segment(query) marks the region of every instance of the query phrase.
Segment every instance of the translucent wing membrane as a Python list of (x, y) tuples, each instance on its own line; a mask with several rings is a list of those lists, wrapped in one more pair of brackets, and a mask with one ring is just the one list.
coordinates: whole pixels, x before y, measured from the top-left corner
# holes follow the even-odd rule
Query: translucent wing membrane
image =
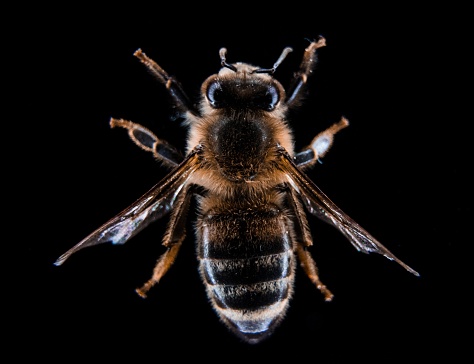
[(399, 264), (412, 274), (419, 276), (418, 272), (414, 270), (400, 260), (364, 229), (332, 202), (305, 174), (300, 171), (286, 151), (282, 150), (282, 158), (280, 166), (288, 175), (289, 181), (293, 188), (298, 191), (302, 198), (303, 202), (310, 213), (335, 226), (352, 244), (357, 250), (366, 253), (378, 253)]
[(186, 183), (190, 176), (198, 167), (197, 160), (198, 160), (197, 149), (195, 149), (186, 159), (173, 170), (159, 183), (152, 188), (135, 202), (85, 238), (57, 259), (54, 265), (60, 265), (74, 253), (84, 248), (108, 242), (115, 244), (123, 244), (151, 223), (159, 219), (171, 211), (177, 195)]

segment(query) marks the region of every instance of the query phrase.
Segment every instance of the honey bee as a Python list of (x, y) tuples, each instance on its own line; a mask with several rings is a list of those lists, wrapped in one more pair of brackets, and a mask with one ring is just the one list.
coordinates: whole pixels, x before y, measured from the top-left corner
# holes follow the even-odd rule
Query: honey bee
[(313, 138), (310, 144), (300, 152), (295, 152), (292, 132), (288, 123), (288, 112), (301, 104), (308, 80), (317, 62), (317, 50), (326, 44), (323, 36), (310, 43), (304, 51), (300, 65), (287, 92), (273, 74), (292, 49), (287, 46), (271, 68), (262, 68), (246, 63), (227, 63), (227, 49), (219, 50), (221, 69), (201, 84), (199, 104), (192, 104), (179, 82), (139, 49), (134, 54), (166, 88), (189, 130), (184, 156), (174, 147), (145, 127), (127, 120), (111, 118), (109, 126), (124, 128), (134, 143), (171, 169), (167, 176), (129, 206), (59, 257), (54, 264), (61, 265), (74, 253), (83, 248), (107, 242), (123, 244), (151, 223), (169, 214), (169, 222), (163, 240), (165, 251), (157, 262), (151, 278), (135, 291), (142, 297), (159, 282), (174, 262), (186, 235), (185, 227), (191, 200), (196, 199), (197, 213), (195, 222), (196, 250), (200, 275), (210, 301), (220, 320), (237, 336), (247, 343), (256, 344), (269, 337), (285, 316), (293, 293), (297, 261), (328, 302), (334, 295), (320, 280), (317, 267), (308, 249), (313, 244), (306, 212), (332, 225), (342, 233), (356, 249), (364, 253), (378, 253), (398, 263), (409, 272), (417, 276), (417, 272), (405, 264), (334, 204), (302, 170), (312, 166), (329, 151), (336, 133), (350, 125), (345, 117)]

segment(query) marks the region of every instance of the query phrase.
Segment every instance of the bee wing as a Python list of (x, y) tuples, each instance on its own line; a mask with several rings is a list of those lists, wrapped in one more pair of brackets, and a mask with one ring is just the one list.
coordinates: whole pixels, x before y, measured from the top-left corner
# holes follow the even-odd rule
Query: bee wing
[(287, 152), (282, 152), (282, 162), (280, 166), (285, 171), (292, 186), (300, 195), (307, 209), (310, 213), (331, 224), (337, 228), (352, 244), (357, 250), (366, 253), (370, 253), (374, 252), (382, 255), (398, 263), (408, 271), (414, 275), (419, 276), (417, 272), (401, 261), (377, 240), (332, 202), (314, 183), (306, 174), (299, 170)]
[(136, 201), (89, 235), (62, 255), (56, 260), (55, 265), (60, 265), (74, 253), (81, 249), (103, 243), (108, 242), (115, 244), (123, 244), (151, 223), (169, 213), (172, 208), (175, 201), (176, 197), (188, 180), (190, 176), (199, 166), (197, 162), (198, 156), (196, 150), (191, 153), (174, 169), (161, 181), (153, 187)]

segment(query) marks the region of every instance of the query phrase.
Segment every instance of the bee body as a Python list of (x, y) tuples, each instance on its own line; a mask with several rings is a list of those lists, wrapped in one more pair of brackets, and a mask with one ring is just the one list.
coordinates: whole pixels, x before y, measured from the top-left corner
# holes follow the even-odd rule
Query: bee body
[(309, 44), (290, 88), (286, 90), (272, 75), (291, 49), (286, 47), (272, 68), (261, 68), (245, 63), (227, 63), (225, 47), (220, 50), (221, 70), (204, 81), (201, 87), (201, 99), (197, 108), (188, 98), (177, 81), (139, 49), (135, 54), (168, 90), (189, 129), (185, 155), (141, 125), (122, 119), (110, 119), (111, 126), (126, 129), (132, 141), (171, 169), (167, 176), (129, 206), (59, 257), (55, 264), (60, 265), (72, 254), (83, 248), (107, 242), (123, 244), (154, 221), (169, 214), (169, 224), (162, 240), (166, 250), (158, 260), (151, 278), (136, 291), (142, 297), (161, 280), (173, 263), (186, 236), (186, 225), (191, 199), (197, 199), (195, 231), (199, 271), (210, 301), (218, 316), (232, 332), (248, 343), (255, 344), (270, 336), (286, 314), (292, 297), (297, 261), (328, 302), (334, 296), (320, 280), (316, 264), (308, 251), (313, 243), (306, 217), (307, 212), (334, 226), (360, 251), (377, 253), (397, 262), (411, 273), (418, 275), (335, 205), (309, 178), (302, 170), (314, 165), (331, 147), (334, 135), (349, 124), (344, 118), (316, 136), (307, 147), (296, 154), (293, 149), (293, 136), (287, 120), (288, 111), (300, 105), (307, 81), (316, 63), (316, 50), (325, 45), (324, 37)]

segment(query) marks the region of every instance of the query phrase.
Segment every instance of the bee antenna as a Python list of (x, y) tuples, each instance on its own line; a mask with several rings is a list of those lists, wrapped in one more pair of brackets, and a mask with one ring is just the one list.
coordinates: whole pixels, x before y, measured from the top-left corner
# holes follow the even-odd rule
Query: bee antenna
[(219, 50), (219, 54), (221, 61), (222, 68), (223, 67), (225, 67), (230, 69), (235, 72), (237, 72), (237, 68), (234, 66), (226, 62), (226, 56), (227, 50), (226, 48), (222, 48)]
[(289, 53), (293, 51), (294, 50), (290, 47), (286, 47), (282, 52), (279, 58), (278, 59), (274, 64), (272, 68), (266, 69), (258, 69), (253, 71), (252, 73), (266, 73), (273, 74), (276, 70), (278, 66), (279, 66)]

